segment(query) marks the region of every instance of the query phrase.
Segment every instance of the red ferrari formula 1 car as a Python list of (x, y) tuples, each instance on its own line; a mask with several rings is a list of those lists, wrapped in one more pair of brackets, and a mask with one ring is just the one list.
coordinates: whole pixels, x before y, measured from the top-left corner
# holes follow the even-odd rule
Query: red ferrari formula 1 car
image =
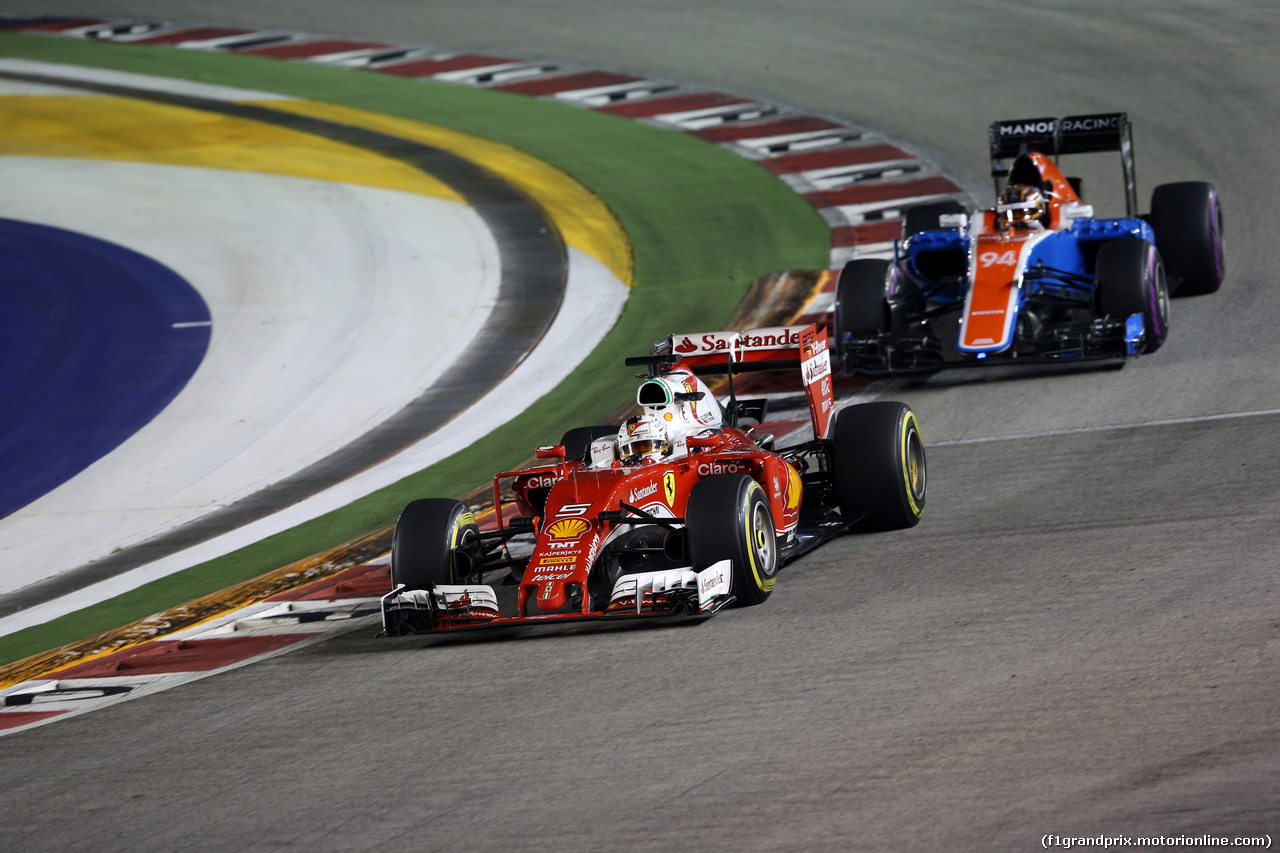
[[(628, 359), (627, 365), (646, 367), (636, 399), (643, 412), (618, 426), (569, 429), (559, 444), (536, 448), (549, 465), (494, 475), (496, 529), (482, 531), (467, 505), (451, 499), (416, 499), (405, 508), (394, 531), (391, 568), (393, 589), (381, 602), (386, 635), (584, 620), (617, 620), (677, 616), (703, 618), (732, 603), (754, 606), (772, 594), (781, 565), (849, 528), (894, 529), (916, 525), (925, 506), (925, 453), (918, 421), (906, 404), (876, 401), (835, 410), (825, 329), (806, 326), (671, 336), (655, 344), (653, 355)], [(790, 447), (775, 448), (773, 437), (755, 433), (746, 421), (763, 421), (766, 400), (738, 400), (732, 390), (732, 375), (751, 370), (797, 370), (806, 393), (815, 438)], [(729, 373), (729, 395), (722, 404), (699, 377), (711, 373)]]

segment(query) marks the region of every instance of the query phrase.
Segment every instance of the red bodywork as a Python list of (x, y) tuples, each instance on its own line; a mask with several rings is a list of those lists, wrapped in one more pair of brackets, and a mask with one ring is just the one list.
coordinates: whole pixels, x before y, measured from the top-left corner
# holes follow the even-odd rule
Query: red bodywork
[[(727, 427), (704, 439), (692, 439), (689, 455), (676, 460), (632, 467), (586, 468), (581, 460), (561, 461), (554, 466), (500, 474), (495, 479), (495, 494), (501, 479), (515, 476), (513, 487), (522, 511), (535, 517), (536, 545), (519, 587), (518, 606), (521, 616), (563, 610), (570, 599), (581, 602), (577, 612), (601, 611), (607, 602), (589, 601), (587, 578), (601, 550), (617, 533), (632, 529), (630, 524), (598, 519), (601, 513), (622, 509), (623, 502), (659, 518), (683, 519), (690, 488), (704, 476), (745, 473), (765, 486), (778, 536), (784, 535), (798, 524), (802, 490), (799, 472), (779, 456), (763, 449), (742, 429)], [(531, 493), (550, 485), (544, 508), (535, 507)]]
[[(687, 455), (628, 467), (619, 462), (594, 466), (580, 459), (564, 460), (564, 446), (538, 448), (539, 457), (555, 459), (555, 465), (497, 474), (494, 480), (495, 507), (501, 507), (501, 484), (510, 478), (519, 516), (531, 517), (537, 541), (518, 587), (518, 618), (558, 614), (573, 616), (602, 611), (609, 601), (592, 601), (587, 579), (599, 555), (612, 539), (633, 527), (600, 515), (624, 510), (623, 503), (659, 518), (671, 518), (675, 527), (683, 520), (690, 490), (703, 477), (725, 474), (747, 474), (762, 485), (770, 504), (776, 532), (782, 538), (798, 524), (803, 491), (800, 473), (781, 456), (763, 448), (743, 429), (726, 425), (687, 439)], [(719, 367), (729, 363), (771, 369), (799, 369), (807, 393), (815, 437), (826, 438), (834, 406), (825, 329), (810, 326), (672, 336), (664, 342), (668, 353), (679, 356), (677, 371)], [(495, 513), (501, 530), (504, 512)]]

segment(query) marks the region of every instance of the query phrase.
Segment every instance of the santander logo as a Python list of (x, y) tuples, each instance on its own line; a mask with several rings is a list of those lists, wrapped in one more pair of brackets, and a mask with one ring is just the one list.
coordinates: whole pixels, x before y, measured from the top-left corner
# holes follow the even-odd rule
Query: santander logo
[(682, 354), (685, 354), (697, 351), (698, 347), (693, 343), (689, 337), (684, 337), (679, 344), (674, 347), (675, 351)]
[(700, 592), (704, 594), (724, 582), (724, 576), (723, 572), (717, 572), (715, 576), (710, 578), (704, 578), (700, 587)]

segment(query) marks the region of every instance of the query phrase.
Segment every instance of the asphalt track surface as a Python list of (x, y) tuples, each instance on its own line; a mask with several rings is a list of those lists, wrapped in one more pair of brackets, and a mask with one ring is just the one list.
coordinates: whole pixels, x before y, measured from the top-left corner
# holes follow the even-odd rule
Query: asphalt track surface
[[(571, 59), (744, 89), (885, 127), (926, 144), (980, 176), (989, 120), (1127, 108), (1135, 123), (1140, 196), (1167, 180), (1212, 180), (1227, 206), (1228, 278), (1220, 294), (1174, 302), (1170, 338), (1161, 352), (1118, 369), (1056, 375), (954, 374), (883, 390), (914, 405), (929, 441), (930, 495), (924, 522), (910, 532), (843, 537), (786, 569), (770, 602), (687, 629), (592, 633), (495, 643), (372, 640), (361, 630), (257, 665), (0, 740), (0, 831), (20, 847), (372, 849), (1029, 850), (1045, 835), (1255, 835), (1280, 832), (1280, 645), (1277, 325), (1273, 204), (1280, 191), (1272, 124), (1280, 109), (1280, 66), (1272, 43), (1280, 13), (1270, 2), (936, 2), (648, 3), (644, 2), (468, 3), (135, 3), (68, 2), (63, 10), (271, 24)], [(1100, 180), (1086, 178), (1100, 211), (1115, 208)]]

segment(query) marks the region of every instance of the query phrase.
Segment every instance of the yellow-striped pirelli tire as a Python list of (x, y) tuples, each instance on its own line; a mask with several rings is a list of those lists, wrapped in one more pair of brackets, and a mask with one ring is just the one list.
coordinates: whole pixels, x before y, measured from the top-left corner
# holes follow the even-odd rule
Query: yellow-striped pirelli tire
[(839, 411), (831, 435), (832, 473), (841, 510), (860, 530), (890, 530), (911, 527), (919, 522), (925, 506), (927, 476), (924, 444), (920, 427), (914, 412), (904, 402), (878, 401), (849, 406)]
[(465, 583), (480, 568), (479, 531), (474, 516), (461, 501), (431, 498), (416, 500), (407, 505), (397, 523), (393, 536), (391, 570), (393, 584), (404, 584), (408, 589), (431, 590), (438, 584)]
[(779, 568), (777, 536), (766, 493), (759, 483), (746, 475), (728, 474), (704, 478), (694, 485), (690, 492), (685, 515), (688, 552), (694, 569), (700, 570), (724, 559), (732, 560), (731, 592), (740, 606), (756, 605), (766, 600), (774, 589)]

